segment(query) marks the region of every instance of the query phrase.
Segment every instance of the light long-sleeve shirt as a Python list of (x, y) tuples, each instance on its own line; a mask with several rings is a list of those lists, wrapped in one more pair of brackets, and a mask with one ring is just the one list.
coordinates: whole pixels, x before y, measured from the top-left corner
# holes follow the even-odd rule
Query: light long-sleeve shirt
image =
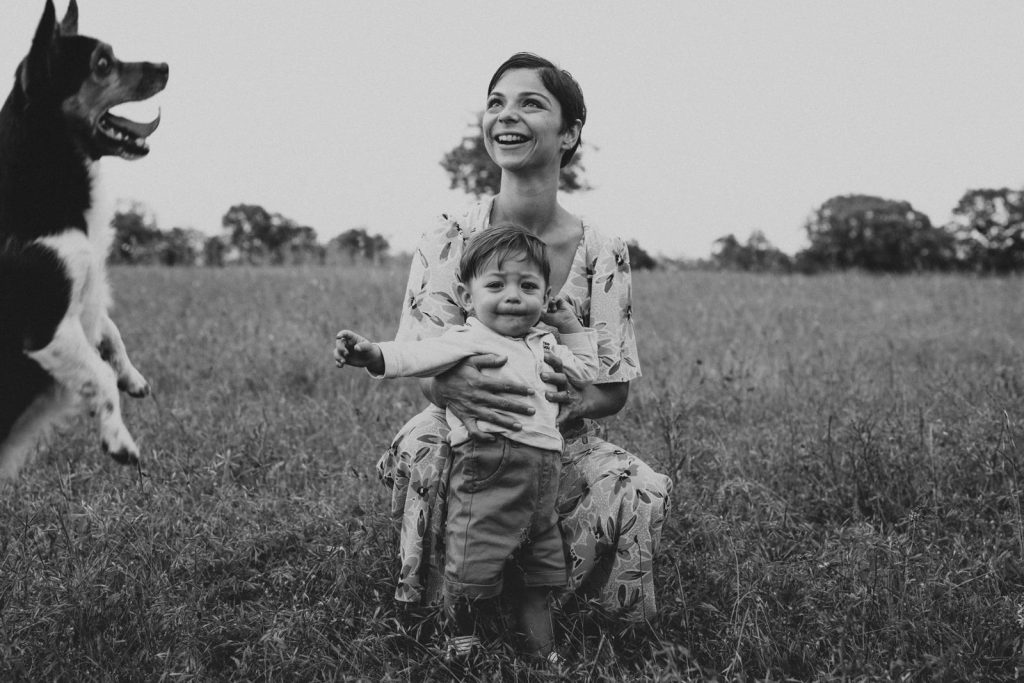
[[(507, 337), (491, 330), (471, 316), (465, 325), (452, 326), (440, 336), (416, 341), (378, 343), (384, 360), (384, 377), (431, 377), (442, 373), (466, 358), (478, 354), (491, 353), (507, 356), (507, 362), (499, 368), (485, 368), (480, 371), (487, 376), (527, 386), (535, 390), (533, 395), (517, 398), (530, 404), (535, 410), (533, 415), (505, 413), (523, 426), (519, 432), (482, 420), (477, 423), (483, 432), (500, 434), (514, 441), (549, 450), (562, 450), (563, 439), (556, 425), (559, 404), (548, 401), (544, 394), (557, 388), (540, 380), (540, 373), (552, 369), (543, 361), (546, 349), (561, 360), (566, 377), (577, 383), (590, 383), (598, 376), (597, 333), (590, 328), (578, 333), (560, 335), (560, 340), (546, 330), (534, 328), (523, 338)], [(455, 444), (468, 439), (468, 429), (450, 410), (446, 410), (446, 418), (451, 430), (450, 442)]]

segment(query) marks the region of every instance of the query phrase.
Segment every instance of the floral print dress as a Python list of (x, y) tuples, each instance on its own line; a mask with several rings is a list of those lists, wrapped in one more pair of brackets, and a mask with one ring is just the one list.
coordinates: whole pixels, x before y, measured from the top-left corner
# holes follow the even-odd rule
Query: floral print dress
[[(629, 618), (650, 618), (657, 612), (651, 562), (658, 549), (672, 484), (667, 476), (657, 473), (637, 457), (603, 439), (600, 423), (587, 419), (566, 434), (558, 501), (562, 532), (568, 552), (569, 587), (597, 597), (605, 609)], [(381, 480), (392, 489), (392, 515), (400, 524), (400, 568), (396, 600), (426, 604), (440, 604), (444, 562), (444, 531), (450, 456), (444, 410), (431, 405), (404, 425), (376, 466)], [(640, 376), (631, 315), (631, 282), (627, 248), (622, 239), (604, 236), (586, 223), (568, 278), (559, 295), (569, 301), (584, 324), (598, 331), (599, 383), (630, 381)], [(492, 198), (477, 203), (461, 216), (443, 214), (435, 228), (425, 233), (413, 258), (397, 339), (412, 340), (440, 335), (449, 325), (465, 323), (466, 315), (455, 298), (459, 261), (465, 240), (475, 231), (488, 228)]]

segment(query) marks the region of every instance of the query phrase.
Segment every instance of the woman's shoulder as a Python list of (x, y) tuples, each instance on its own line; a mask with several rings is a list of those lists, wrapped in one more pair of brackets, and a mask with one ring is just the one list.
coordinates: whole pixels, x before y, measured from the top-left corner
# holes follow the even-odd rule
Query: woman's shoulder
[(614, 256), (617, 260), (622, 254), (628, 254), (628, 250), (624, 239), (617, 234), (597, 227), (586, 216), (580, 216), (583, 227), (583, 240), (590, 263), (604, 255)]
[(466, 239), (484, 224), (489, 213), (489, 201), (480, 200), (454, 210), (442, 212), (436, 216), (433, 224), (424, 231), (421, 236), (418, 251), (428, 262), (445, 261), (458, 256)]
[(491, 198), (485, 198), (460, 207), (452, 211), (445, 211), (437, 215), (433, 226), (424, 233), (424, 238), (440, 238), (451, 239), (457, 236), (467, 237), (471, 234), (485, 225), (489, 216)]

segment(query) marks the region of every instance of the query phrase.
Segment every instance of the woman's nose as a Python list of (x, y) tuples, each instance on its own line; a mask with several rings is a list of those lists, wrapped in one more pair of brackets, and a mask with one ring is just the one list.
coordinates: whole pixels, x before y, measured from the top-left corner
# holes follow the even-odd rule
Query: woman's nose
[(506, 103), (502, 108), (498, 115), (498, 119), (503, 122), (518, 119), (518, 111), (513, 103)]

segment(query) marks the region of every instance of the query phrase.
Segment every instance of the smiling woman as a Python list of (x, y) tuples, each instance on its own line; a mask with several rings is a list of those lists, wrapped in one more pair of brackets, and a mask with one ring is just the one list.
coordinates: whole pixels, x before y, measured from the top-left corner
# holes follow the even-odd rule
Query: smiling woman
[[(559, 168), (567, 166), (582, 143), (581, 130), (586, 121), (586, 109), (582, 93), (575, 79), (560, 77), (559, 71), (552, 69), (535, 70), (536, 62), (530, 55), (520, 54), (509, 59), (494, 75), (488, 89), (489, 93), (482, 123), (485, 147), (489, 155), (504, 169), (496, 156), (506, 152), (511, 153), (534, 141), (534, 136), (570, 136), (573, 142), (568, 148), (561, 147)], [(503, 126), (501, 122), (510, 123), (512, 118), (502, 115), (509, 107), (519, 111), (522, 127)], [(543, 149), (543, 139), (532, 147)]]
[[(582, 324), (597, 331), (600, 369), (596, 383), (580, 388), (567, 381), (557, 360), (546, 359), (550, 366), (540, 377), (550, 386), (546, 398), (560, 405), (558, 423), (565, 440), (557, 502), (572, 593), (597, 597), (606, 610), (630, 619), (650, 617), (657, 611), (651, 561), (658, 548), (672, 483), (635, 456), (604, 440), (599, 418), (618, 413), (628, 397), (630, 381), (640, 376), (631, 316), (631, 283), (628, 254), (622, 239), (602, 233), (558, 204), (558, 173), (577, 150), (586, 113), (581, 89), (569, 73), (534, 55), (520, 52), (498, 67), (488, 87), (483, 129), (487, 152), (502, 169), (500, 193), (461, 212), (443, 214), (435, 227), (424, 234), (412, 263), (397, 340), (408, 340), (439, 336), (450, 326), (465, 324), (467, 312), (458, 305), (458, 263), (470, 236), (502, 223), (518, 224), (545, 242), (551, 266), (549, 283), (554, 294), (566, 301)], [(398, 600), (434, 604), (440, 603), (450, 458), (445, 408), (457, 415), (473, 438), (482, 436), (477, 420), (516, 430), (516, 414), (527, 414), (529, 409), (516, 397), (527, 394), (526, 388), (494, 383), (479, 369), (500, 366), (505, 359), (483, 354), (469, 359), (421, 385), (430, 405), (403, 427), (377, 466), (382, 480), (393, 489), (392, 514), (401, 524)]]

